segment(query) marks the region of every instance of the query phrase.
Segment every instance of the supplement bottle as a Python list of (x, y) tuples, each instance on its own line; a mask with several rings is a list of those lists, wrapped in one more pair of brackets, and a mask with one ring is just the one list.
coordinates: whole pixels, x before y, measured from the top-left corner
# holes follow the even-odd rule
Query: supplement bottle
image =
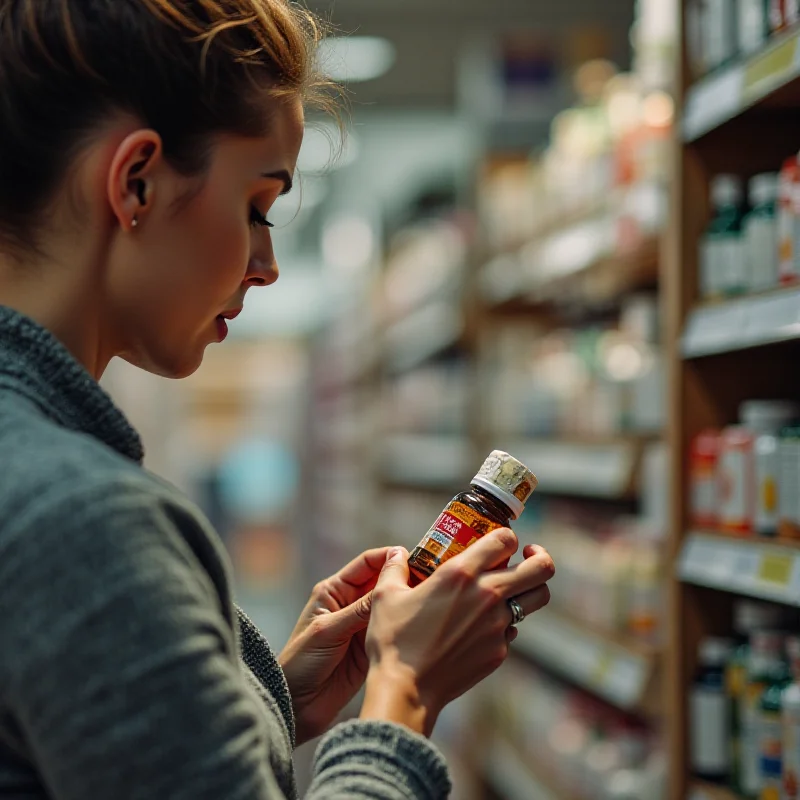
[(736, 18), (737, 7), (734, 0), (705, 0), (704, 40), (707, 66), (712, 70), (725, 64), (736, 56), (738, 43), (738, 34)]
[(730, 708), (726, 694), (724, 676), (726, 664), (734, 645), (729, 639), (707, 638), (701, 642), (699, 650), (699, 665), (690, 693), (690, 754), (693, 774), (706, 780), (720, 782), (728, 778), (730, 769), (729, 733), (730, 729)]
[(778, 446), (779, 456), (778, 496), (779, 512), (778, 534), (782, 538), (795, 539), (800, 538), (800, 426), (787, 426), (781, 432)]
[(495, 450), (487, 458), (477, 474), (472, 480), (470, 489), (454, 497), (419, 544), (412, 552), (409, 559), (412, 586), (427, 578), (442, 564), (491, 531), (503, 527), (508, 527), (511, 521), (517, 519), (524, 509), (524, 505), (537, 486), (537, 478), (524, 464), (503, 451)]
[(798, 247), (798, 229), (800, 225), (800, 215), (798, 215), (798, 196), (800, 192), (800, 163), (796, 154), (784, 161), (779, 177), (778, 200), (778, 236), (779, 258), (779, 278), (781, 285), (794, 285), (800, 280), (800, 247)]
[(800, 636), (790, 636), (787, 640), (786, 647), (793, 679), (792, 683), (783, 691), (781, 717), (783, 769), (783, 800), (800, 800)]
[(741, 231), (742, 217), (741, 206), (743, 197), (741, 180), (733, 175), (717, 175), (711, 183), (711, 196), (714, 212), (701, 243), (700, 262), (701, 293), (705, 300), (744, 292), (747, 286), (745, 263), (744, 242)]
[(690, 460), (690, 491), (692, 523), (701, 528), (712, 528), (716, 526), (718, 509), (717, 472), (721, 435), (719, 430), (707, 429), (698, 434), (692, 441)]
[(763, 458), (756, 458), (756, 443), (760, 436), (777, 437), (778, 432), (795, 416), (797, 408), (794, 404), (780, 401), (752, 401), (742, 404), (740, 414), (742, 424), (728, 427), (723, 432), (719, 460), (719, 523), (721, 528), (732, 533), (747, 535), (753, 532), (757, 518), (766, 535), (777, 528), (778, 517), (777, 496), (777, 439), (763, 442)]
[(747, 682), (747, 667), (750, 656), (750, 639), (757, 630), (777, 629), (781, 623), (781, 613), (778, 607), (747, 600), (737, 601), (734, 607), (734, 628), (737, 645), (728, 661), (725, 673), (725, 685), (729, 702), (731, 725), (730, 739), (731, 785), (734, 790), (741, 793), (742, 755), (742, 712), (744, 705), (744, 695)]
[(769, 23), (767, 3), (763, 0), (738, 0), (738, 44), (742, 55), (751, 55), (763, 47), (769, 34)]
[(754, 453), (754, 469), (755, 489), (753, 527), (757, 535), (773, 537), (777, 535), (780, 517), (780, 486), (780, 432), (787, 424), (800, 416), (800, 406), (790, 402), (771, 402), (756, 401), (743, 404), (743, 417), (748, 428), (757, 434), (753, 445)]
[(791, 682), (788, 666), (782, 659), (770, 676), (761, 698), (759, 728), (759, 747), (760, 781), (759, 800), (781, 800), (781, 790), (783, 770), (782, 763), (782, 698), (784, 691)]
[(783, 663), (783, 633), (776, 631), (757, 631), (752, 636), (747, 668), (747, 680), (743, 695), (740, 701), (741, 743), (740, 782), (742, 792), (746, 798), (758, 798), (761, 788), (761, 703), (764, 691), (774, 683), (774, 677), (781, 670)]
[(754, 176), (749, 182), (749, 199), (752, 210), (745, 216), (743, 223), (749, 290), (755, 292), (773, 289), (778, 285), (778, 230), (777, 215), (778, 173), (765, 173)]

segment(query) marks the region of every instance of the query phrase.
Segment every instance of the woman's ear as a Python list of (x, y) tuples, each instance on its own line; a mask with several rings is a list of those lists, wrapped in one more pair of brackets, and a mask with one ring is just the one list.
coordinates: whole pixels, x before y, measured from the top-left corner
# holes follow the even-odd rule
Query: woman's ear
[(129, 232), (140, 224), (152, 205), (154, 186), (154, 172), (162, 158), (162, 141), (158, 133), (150, 129), (140, 129), (128, 135), (120, 144), (115, 152), (109, 169), (107, 191), (110, 206), (122, 229)]

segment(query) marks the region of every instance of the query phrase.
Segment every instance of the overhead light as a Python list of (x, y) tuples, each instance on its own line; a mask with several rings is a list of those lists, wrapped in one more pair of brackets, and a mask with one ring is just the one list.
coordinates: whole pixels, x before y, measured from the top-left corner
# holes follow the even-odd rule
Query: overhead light
[(364, 36), (352, 36), (348, 37), (330, 37), (321, 42), (318, 53), (320, 69), (333, 80), (347, 83), (364, 82), (380, 77), (390, 70), (396, 60), (396, 50), (393, 44), (385, 38)]

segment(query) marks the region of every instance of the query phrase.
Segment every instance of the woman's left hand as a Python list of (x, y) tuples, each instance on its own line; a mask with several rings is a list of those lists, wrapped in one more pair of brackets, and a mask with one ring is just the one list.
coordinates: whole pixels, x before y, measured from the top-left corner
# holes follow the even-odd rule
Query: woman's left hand
[(391, 547), (367, 550), (334, 575), (316, 585), (306, 606), (288, 642), (279, 657), (291, 693), (294, 710), (298, 745), (325, 732), (345, 705), (352, 699), (364, 683), (369, 663), (364, 650), (364, 637), (369, 620), (372, 592)]

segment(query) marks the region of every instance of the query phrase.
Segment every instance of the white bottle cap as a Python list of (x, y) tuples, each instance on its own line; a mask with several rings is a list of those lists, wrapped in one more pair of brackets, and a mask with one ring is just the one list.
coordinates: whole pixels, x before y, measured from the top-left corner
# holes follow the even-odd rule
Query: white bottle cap
[(756, 205), (768, 203), (776, 201), (778, 195), (779, 177), (778, 173), (764, 173), (754, 176), (749, 183), (749, 197), (751, 205)]
[(503, 451), (494, 450), (485, 460), (477, 475), (472, 479), (471, 483), (484, 489), (510, 508), (513, 519), (517, 519), (524, 509), (524, 504), (533, 492), (538, 484), (537, 478), (524, 464)]
[(742, 181), (738, 176), (726, 174), (714, 176), (711, 186), (711, 195), (712, 201), (715, 207), (734, 205), (740, 205), (742, 201), (743, 197)]

